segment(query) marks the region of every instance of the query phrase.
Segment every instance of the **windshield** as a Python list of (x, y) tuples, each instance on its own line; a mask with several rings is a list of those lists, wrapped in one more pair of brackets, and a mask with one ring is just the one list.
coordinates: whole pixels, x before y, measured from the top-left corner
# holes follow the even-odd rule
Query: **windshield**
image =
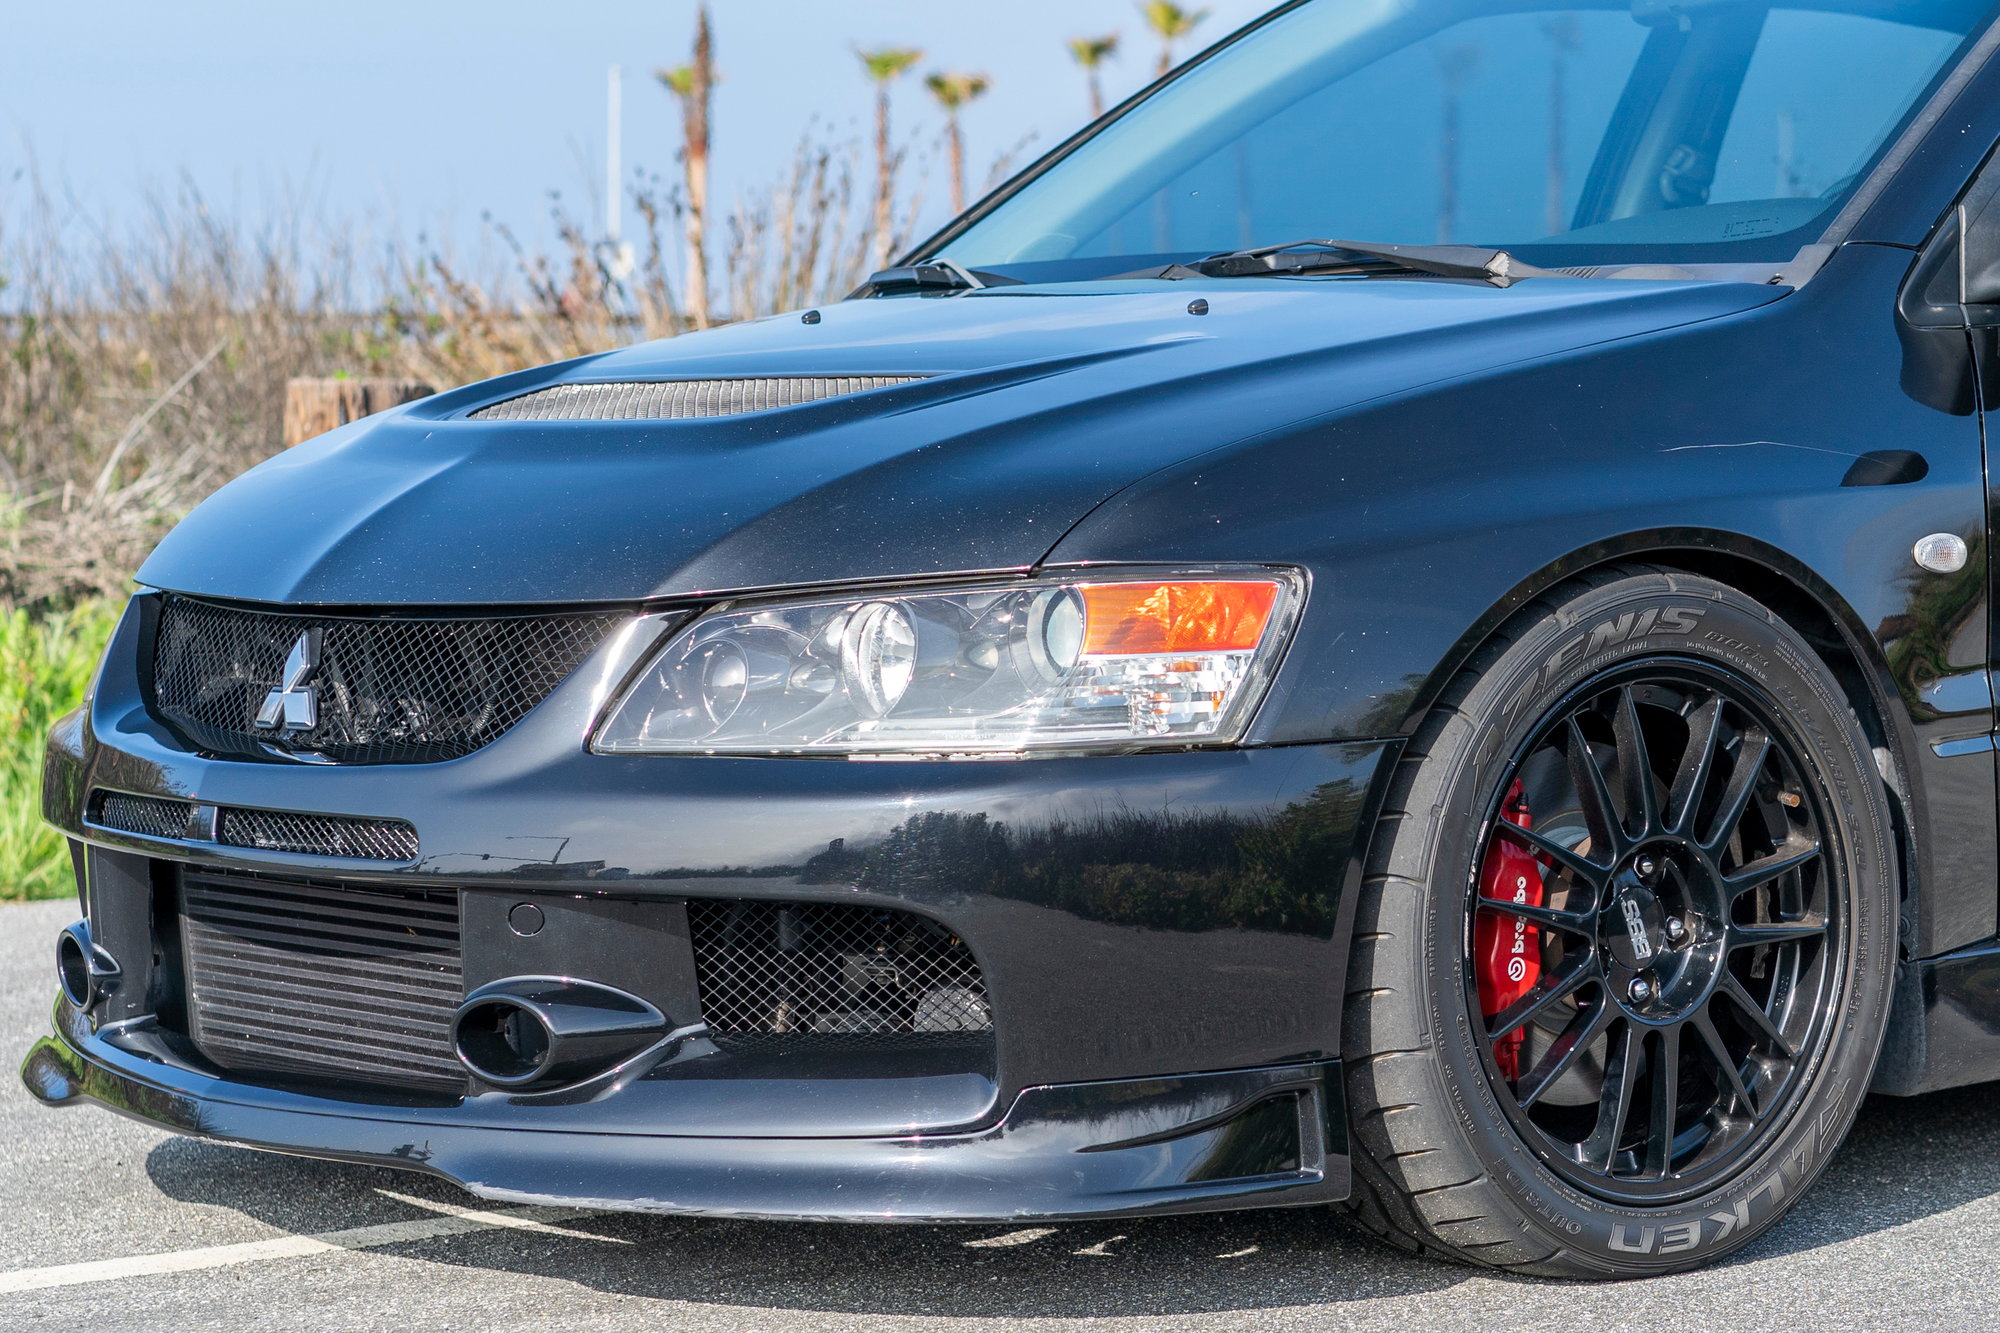
[(1022, 280), (1080, 280), (1240, 248), (1312, 238), (1492, 246), (1543, 266), (1786, 261), (1818, 237), (1873, 162), (1988, 21), (1991, 0), (1630, 0), (1549, 5), (1491, 0), (1307, 0), (1222, 47), (1077, 146), (1026, 174), (1000, 202), (949, 230), (925, 253)]

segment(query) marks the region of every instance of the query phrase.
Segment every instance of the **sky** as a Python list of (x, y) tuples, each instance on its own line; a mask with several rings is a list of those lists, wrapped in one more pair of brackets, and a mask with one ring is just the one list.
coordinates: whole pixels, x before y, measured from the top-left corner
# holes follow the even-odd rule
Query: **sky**
[[(336, 8), (270, 0), (66, 0), (55, 4), (0, 0), (0, 219), (21, 208), (36, 175), (73, 224), (128, 223), (158, 194), (190, 180), (213, 210), (242, 219), (285, 215), (355, 219), (373, 236), (475, 242), (488, 214), (528, 236), (546, 238), (550, 190), (575, 212), (601, 220), (607, 67), (624, 67), (624, 165), (677, 178), (678, 111), (651, 71), (685, 61), (693, 26), (694, 0), (591, 0), (566, 6), (510, 0), (349, 0)], [(873, 101), (853, 48), (889, 44), (924, 48), (920, 72), (943, 69), (988, 73), (993, 91), (965, 117), (975, 187), (995, 158), (1027, 141), (1024, 162), (1083, 123), (1086, 85), (1063, 45), (1069, 37), (1122, 31), (1126, 47), (1105, 73), (1112, 101), (1149, 79), (1158, 51), (1132, 0), (1014, 0), (1002, 6), (958, 0), (715, 0), (717, 201), (778, 178), (805, 127), (816, 120), (843, 138), (867, 134)], [(934, 146), (938, 116), (919, 78), (907, 77), (895, 91), (898, 132)], [(1206, 0), (1211, 12), (1187, 53), (1256, 16), (1271, 0)]]

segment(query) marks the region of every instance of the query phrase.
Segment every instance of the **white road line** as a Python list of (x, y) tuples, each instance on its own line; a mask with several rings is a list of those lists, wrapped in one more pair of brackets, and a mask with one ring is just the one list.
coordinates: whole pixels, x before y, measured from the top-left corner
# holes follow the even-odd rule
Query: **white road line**
[(545, 1208), (525, 1208), (500, 1211), (476, 1209), (417, 1197), (378, 1187), (376, 1193), (416, 1208), (484, 1223), (491, 1227), (527, 1230), (584, 1240), (629, 1244), (634, 1241), (553, 1225), (549, 1222), (602, 1214), (594, 1210), (561, 1210)]
[(559, 1228), (552, 1224), (600, 1215), (596, 1210), (525, 1207), (491, 1211), (460, 1208), (396, 1196), (400, 1200), (442, 1212), (441, 1216), (348, 1229), (314, 1235), (279, 1237), (267, 1240), (0, 1273), (0, 1295), (140, 1277), (180, 1273), (307, 1256), (338, 1250), (360, 1250), (495, 1229), (523, 1229), (577, 1236), (590, 1234)]
[(965, 1248), (1001, 1248), (1025, 1245), (1056, 1233), (1056, 1228), (1042, 1227), (1024, 1229), (993, 1237), (963, 1242)]

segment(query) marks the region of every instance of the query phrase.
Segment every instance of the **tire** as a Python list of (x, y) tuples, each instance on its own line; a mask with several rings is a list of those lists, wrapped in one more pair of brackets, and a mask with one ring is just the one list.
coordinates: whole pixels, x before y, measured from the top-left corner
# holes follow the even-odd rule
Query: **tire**
[(1452, 682), (1401, 758), (1372, 842), (1357, 914), (1343, 1024), (1355, 1188), (1348, 1207), (1366, 1229), (1405, 1249), (1538, 1276), (1602, 1279), (1659, 1275), (1712, 1263), (1769, 1229), (1815, 1179), (1847, 1131), (1871, 1078), (1891, 994), (1898, 883), (1891, 818), (1869, 745), (1836, 679), (1795, 630), (1741, 592), (1680, 572), (1626, 565), (1573, 580), (1527, 608)]

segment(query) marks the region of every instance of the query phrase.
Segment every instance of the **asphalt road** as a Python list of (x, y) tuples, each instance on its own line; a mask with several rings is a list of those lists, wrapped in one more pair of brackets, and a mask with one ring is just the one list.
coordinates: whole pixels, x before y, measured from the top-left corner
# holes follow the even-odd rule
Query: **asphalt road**
[(49, 1014), (51, 939), (74, 905), (0, 906), (0, 1299), (0, 1329), (264, 1329), (1085, 1330), (1476, 1329), (1486, 1333), (1547, 1329), (2000, 1329), (2000, 1107), (1993, 1085), (1920, 1099), (1872, 1102), (1825, 1180), (1783, 1226), (1731, 1263), (1696, 1276), (1588, 1287), (1498, 1278), (1385, 1251), (1331, 1212), (1287, 1212), (1042, 1228), (882, 1228), (696, 1221), (497, 1208), (422, 1176), (275, 1156), (170, 1137), (90, 1107), (51, 1111), (33, 1103), (10, 1071)]

